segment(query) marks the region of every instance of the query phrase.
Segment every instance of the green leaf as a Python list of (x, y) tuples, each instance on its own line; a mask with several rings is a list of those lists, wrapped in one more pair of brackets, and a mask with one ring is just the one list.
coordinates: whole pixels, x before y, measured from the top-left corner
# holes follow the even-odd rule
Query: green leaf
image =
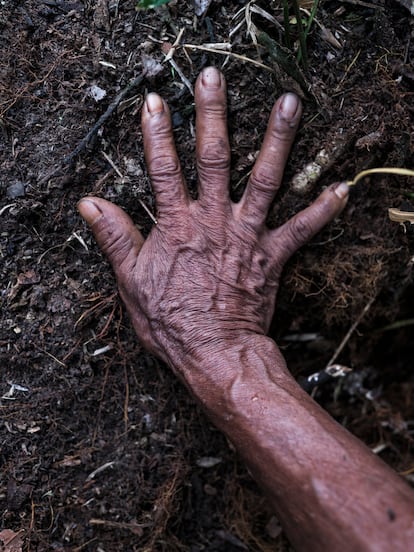
[(140, 0), (137, 5), (137, 9), (151, 9), (156, 8), (166, 3), (171, 0)]

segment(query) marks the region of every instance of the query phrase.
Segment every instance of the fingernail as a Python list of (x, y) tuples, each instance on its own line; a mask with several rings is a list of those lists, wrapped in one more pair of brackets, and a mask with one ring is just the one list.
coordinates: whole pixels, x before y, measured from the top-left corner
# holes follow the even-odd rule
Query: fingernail
[(202, 75), (202, 83), (206, 88), (214, 90), (220, 88), (221, 84), (221, 74), (217, 68), (213, 67), (208, 67), (203, 70)]
[(154, 93), (149, 93), (146, 98), (146, 101), (145, 99), (147, 109), (150, 114), (153, 115), (164, 112), (164, 107), (162, 99), (158, 94)]
[(346, 182), (342, 182), (342, 183), (337, 184), (334, 189), (334, 191), (338, 198), (342, 199), (341, 200), (346, 198), (349, 194), (349, 187), (347, 183)]
[(78, 210), (80, 214), (86, 221), (89, 225), (93, 225), (97, 220), (103, 216), (102, 212), (95, 203), (88, 199), (81, 199), (77, 205)]
[(280, 105), (280, 112), (284, 119), (288, 122), (292, 121), (297, 113), (300, 103), (299, 99), (296, 95), (291, 93), (284, 94), (284, 96)]

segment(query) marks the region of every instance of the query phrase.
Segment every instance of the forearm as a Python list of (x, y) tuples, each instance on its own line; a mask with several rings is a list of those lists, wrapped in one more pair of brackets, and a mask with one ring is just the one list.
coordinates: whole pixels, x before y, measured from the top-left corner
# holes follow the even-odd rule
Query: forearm
[(338, 424), (301, 389), (287, 371), (284, 361), (273, 341), (267, 338), (254, 336), (237, 345), (223, 350), (219, 356), (212, 354), (196, 366), (187, 361), (181, 375), (214, 423), (227, 435), (246, 462), (255, 478), (268, 495), (289, 537), (297, 550), (408, 550), (414, 537), (414, 493), (409, 486), (353, 436)]

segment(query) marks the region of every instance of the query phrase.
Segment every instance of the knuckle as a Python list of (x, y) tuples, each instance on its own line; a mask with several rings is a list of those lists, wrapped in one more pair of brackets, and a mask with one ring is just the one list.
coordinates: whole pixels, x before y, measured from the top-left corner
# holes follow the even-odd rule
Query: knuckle
[(126, 235), (115, 228), (107, 227), (101, 232), (101, 245), (102, 249), (112, 263), (122, 263), (127, 256), (131, 248), (131, 244), (130, 241)]
[(250, 179), (250, 183), (253, 189), (257, 192), (268, 197), (273, 197), (274, 194), (278, 186), (273, 173), (270, 167), (264, 164), (259, 167), (254, 169), (251, 175)]
[(207, 102), (200, 106), (203, 113), (203, 117), (208, 120), (210, 119), (219, 120), (226, 120), (227, 115), (227, 111), (226, 107), (223, 103), (211, 102)]
[(152, 135), (158, 139), (162, 138), (167, 139), (170, 137), (172, 130), (171, 123), (169, 117), (167, 117), (165, 113), (162, 113), (147, 120), (146, 125), (149, 129)]
[(285, 143), (290, 144), (292, 141), (295, 134), (295, 128), (290, 127), (286, 122), (279, 120), (275, 126), (271, 130), (271, 138), (273, 142), (280, 143)]
[(109, 223), (105, 223), (98, 226), (100, 227), (94, 228), (94, 233), (100, 248), (109, 260), (117, 273), (121, 266), (125, 261), (133, 248), (131, 240), (127, 234), (119, 229), (115, 226)]
[(306, 217), (301, 216), (297, 216), (292, 219), (290, 227), (290, 233), (293, 240), (295, 244), (300, 245), (306, 242), (313, 234), (312, 229), (310, 222)]
[(228, 146), (224, 139), (218, 139), (216, 140), (205, 140), (201, 145), (198, 157), (198, 165), (201, 170), (213, 168), (219, 170), (227, 170), (230, 166), (230, 155)]
[(149, 164), (150, 170), (150, 174), (153, 179), (158, 179), (172, 178), (179, 177), (181, 171), (178, 159), (174, 156), (168, 155), (158, 156), (152, 158)]

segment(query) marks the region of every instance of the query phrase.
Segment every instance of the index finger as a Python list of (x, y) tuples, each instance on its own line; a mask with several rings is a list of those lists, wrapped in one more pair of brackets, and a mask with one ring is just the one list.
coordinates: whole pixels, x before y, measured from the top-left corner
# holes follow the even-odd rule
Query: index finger
[(263, 225), (274, 197), (281, 184), (285, 167), (289, 154), (299, 123), (302, 112), (301, 100), (294, 94), (288, 92), (277, 101), (272, 111), (263, 143), (257, 160), (255, 164), (244, 194), (236, 209), (239, 217), (256, 228)]
[(160, 96), (151, 92), (146, 98), (142, 112), (142, 123), (145, 157), (155, 195), (159, 223), (162, 223), (164, 213), (169, 215), (175, 211), (179, 211), (188, 204), (188, 194), (186, 188), (174, 142), (170, 113), (167, 105)]

